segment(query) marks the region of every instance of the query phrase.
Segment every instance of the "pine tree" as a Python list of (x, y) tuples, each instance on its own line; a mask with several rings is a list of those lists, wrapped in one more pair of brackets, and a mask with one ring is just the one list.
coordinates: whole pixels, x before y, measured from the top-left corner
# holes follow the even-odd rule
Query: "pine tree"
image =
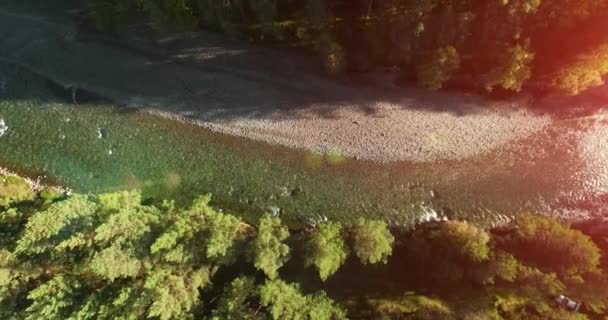
[(386, 263), (388, 258), (392, 253), (392, 249), (395, 239), (390, 232), (387, 224), (383, 221), (360, 218), (352, 227), (351, 231), (352, 245), (353, 251), (363, 264), (371, 263), (372, 264), (380, 262)]
[(319, 273), (321, 279), (325, 281), (330, 276), (334, 274), (345, 261), (348, 255), (348, 252), (341, 233), (342, 227), (340, 223), (335, 222), (331, 222), (320, 225), (309, 238), (306, 245), (306, 253), (305, 264), (308, 266), (315, 266)]
[(288, 229), (282, 225), (280, 219), (266, 215), (260, 219), (257, 235), (253, 242), (253, 256), (254, 266), (258, 269), (263, 271), (271, 280), (278, 276), (278, 270), (289, 258), (289, 247), (282, 242), (287, 239), (289, 235)]

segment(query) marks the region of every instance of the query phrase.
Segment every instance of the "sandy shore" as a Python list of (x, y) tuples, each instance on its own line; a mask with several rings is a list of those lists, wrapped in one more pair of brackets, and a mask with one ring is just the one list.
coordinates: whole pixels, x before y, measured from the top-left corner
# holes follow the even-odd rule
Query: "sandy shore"
[[(0, 10), (0, 59), (29, 69), (67, 88), (74, 88), (74, 101), (78, 102), (78, 90), (91, 92), (127, 106), (182, 121), (193, 122), (219, 132), (320, 153), (336, 153), (344, 156), (381, 162), (398, 161), (431, 162), (446, 159), (464, 159), (504, 147), (544, 129), (552, 120), (548, 117), (524, 111), (513, 102), (490, 103), (478, 97), (449, 93), (436, 93), (412, 88), (395, 90), (344, 85), (306, 71), (307, 59), (268, 49), (252, 48), (203, 34), (175, 45), (168, 54), (169, 59), (159, 60), (137, 54), (117, 47), (87, 41), (83, 42), (70, 36), (76, 28), (67, 21), (51, 21), (43, 17)], [(5, 79), (10, 89), (11, 79)]]

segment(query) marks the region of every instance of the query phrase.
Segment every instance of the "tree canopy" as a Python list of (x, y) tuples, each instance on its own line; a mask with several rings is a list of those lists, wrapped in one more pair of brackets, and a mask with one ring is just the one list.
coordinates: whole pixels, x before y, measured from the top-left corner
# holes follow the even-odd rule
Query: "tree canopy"
[[(0, 319), (68, 319), (72, 320), (101, 319), (295, 319), (491, 319), (593, 319), (608, 316), (606, 266), (599, 263), (600, 250), (592, 239), (570, 226), (550, 218), (527, 214), (500, 228), (487, 230), (463, 221), (438, 221), (421, 224), (414, 230), (401, 230), (399, 245), (384, 221), (361, 218), (352, 223), (329, 221), (307, 229), (288, 230), (279, 217), (265, 215), (254, 225), (246, 225), (239, 217), (214, 208), (210, 194), (198, 197), (187, 207), (177, 207), (172, 200), (143, 204), (141, 194), (135, 190), (95, 195), (76, 194), (44, 199), (41, 191), (0, 209)], [(556, 295), (564, 295), (585, 305), (578, 312), (555, 303)], [(288, 243), (301, 253), (283, 267), (291, 252)], [(323, 283), (304, 269), (311, 266), (316, 268)], [(346, 260), (350, 251), (356, 259)]]
[(345, 261), (348, 255), (348, 251), (342, 235), (342, 226), (338, 223), (333, 222), (331, 223), (321, 224), (316, 231), (311, 236), (306, 245), (306, 265), (311, 266), (315, 266), (322, 280), (326, 280), (330, 276), (335, 273), (338, 269)]
[(253, 242), (254, 262), (255, 267), (265, 273), (271, 279), (278, 277), (278, 270), (289, 258), (290, 249), (283, 241), (287, 239), (289, 235), (288, 229), (282, 225), (280, 219), (266, 215), (260, 221), (257, 235)]
[(372, 264), (380, 262), (386, 263), (388, 258), (392, 254), (392, 250), (395, 239), (389, 230), (386, 222), (379, 220), (371, 220), (360, 218), (352, 228), (351, 232), (352, 236), (352, 250), (362, 263), (366, 264), (370, 263)]
[(598, 271), (600, 259), (600, 250), (590, 237), (577, 230), (572, 229), (552, 219), (531, 214), (518, 217), (514, 223), (516, 228), (514, 234), (504, 241), (505, 248), (513, 253), (520, 259), (538, 267), (564, 275), (571, 274), (583, 274)]
[(376, 1), (311, 0), (307, 1), (277, 0), (229, 0), (221, 2), (208, 0), (193, 1), (179, 0), (85, 0), (85, 10), (99, 29), (116, 31), (133, 22), (146, 18), (155, 29), (169, 31), (190, 30), (202, 27), (257, 42), (301, 48), (314, 51), (321, 55), (328, 71), (334, 73), (344, 71), (370, 71), (381, 67), (399, 66), (401, 80), (412, 80), (422, 86), (433, 90), (451, 85), (483, 91), (492, 91), (497, 88), (506, 91), (516, 92), (528, 87), (534, 91), (539, 87), (569, 94), (577, 94), (589, 88), (603, 83), (605, 56), (603, 52), (608, 39), (601, 31), (608, 27), (607, 0), (526, 0), (492, 1), (470, 0), (446, 1), (427, 0), (419, 1), (386, 0)]

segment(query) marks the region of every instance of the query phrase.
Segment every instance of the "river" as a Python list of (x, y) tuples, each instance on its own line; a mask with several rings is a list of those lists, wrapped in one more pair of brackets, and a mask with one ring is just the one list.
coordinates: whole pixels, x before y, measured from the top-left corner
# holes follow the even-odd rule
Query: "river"
[(557, 120), (542, 132), (517, 143), (517, 147), (505, 147), (471, 159), (425, 163), (397, 162), (382, 164), (345, 158), (337, 155), (320, 155), (211, 132), (195, 125), (179, 122), (121, 106), (81, 92), (76, 105), (72, 100), (71, 91), (18, 67), (4, 64), (0, 66), (4, 83), (0, 105), (0, 116), (8, 129), (0, 139), (0, 165), (30, 176), (40, 176), (50, 183), (59, 183), (80, 192), (106, 192), (125, 189), (141, 189), (146, 200), (177, 199), (178, 203), (185, 204), (199, 194), (211, 192), (217, 205), (253, 220), (264, 212), (279, 210), (284, 219), (296, 223), (324, 219), (345, 220), (360, 216), (383, 218), (396, 226), (410, 226), (421, 220), (445, 216), (450, 219), (465, 219), (483, 224), (504, 222), (514, 214), (532, 212), (559, 215), (571, 219), (590, 217), (589, 204), (600, 200), (608, 191), (608, 131), (602, 114), (586, 118)]

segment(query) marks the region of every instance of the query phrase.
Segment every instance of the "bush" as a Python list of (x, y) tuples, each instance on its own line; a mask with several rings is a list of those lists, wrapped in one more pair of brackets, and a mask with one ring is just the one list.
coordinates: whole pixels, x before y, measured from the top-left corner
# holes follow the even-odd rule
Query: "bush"
[(174, 31), (193, 29), (196, 25), (196, 19), (193, 13), (191, 5), (190, 6), (191, 1), (185, 0), (141, 0), (141, 10), (149, 17), (151, 22), (156, 29)]
[(590, 238), (579, 231), (552, 219), (535, 215), (521, 215), (514, 220), (515, 232), (504, 241), (505, 249), (511, 252), (520, 260), (538, 267), (546, 271), (555, 272), (563, 276), (572, 275), (581, 275), (598, 270), (600, 259), (600, 250)]
[(551, 86), (561, 92), (571, 95), (576, 95), (587, 89), (604, 84), (604, 78), (608, 73), (608, 45), (601, 45), (586, 53), (579, 55), (574, 62), (563, 67), (554, 74), (550, 80)]
[(52, 187), (47, 187), (40, 191), (39, 195), (42, 201), (46, 202), (44, 203), (49, 203), (54, 201), (58, 199), (63, 195), (63, 191), (58, 188)]
[(528, 45), (516, 45), (508, 50), (499, 63), (499, 66), (490, 73), (489, 78), (485, 83), (485, 87), (487, 91), (491, 92), (493, 89), (497, 85), (506, 90), (521, 91), (523, 85), (531, 76), (531, 65), (534, 59), (534, 55), (531, 51)]
[(128, 22), (132, 12), (138, 9), (137, 0), (87, 0), (85, 3), (85, 8), (87, 12), (93, 19), (97, 28), (103, 31), (109, 31), (114, 32), (120, 30)]
[(460, 57), (456, 48), (450, 46), (437, 49), (423, 59), (417, 69), (417, 78), (418, 84), (422, 87), (433, 90), (441, 89), (446, 81), (450, 79), (452, 75), (460, 66)]
[(273, 217), (266, 215), (260, 221), (257, 234), (252, 244), (253, 246), (254, 264), (256, 268), (263, 271), (271, 280), (278, 276), (278, 270), (289, 258), (289, 247), (282, 242), (287, 239), (289, 235), (289, 231), (281, 222), (279, 218)]
[(439, 230), (431, 234), (436, 250), (445, 256), (452, 256), (457, 261), (464, 263), (477, 263), (489, 260), (491, 251), (489, 246), (490, 238), (489, 234), (482, 229), (468, 223), (457, 221), (448, 221), (441, 224)]
[(337, 306), (329, 299), (323, 293), (314, 295), (303, 295), (298, 284), (289, 284), (281, 280), (267, 280), (265, 284), (260, 288), (260, 297), (261, 305), (269, 309), (270, 318), (274, 320), (295, 320), (299, 319), (322, 320), (339, 320), (346, 319), (346, 315), (343, 309)]
[(409, 295), (402, 298), (393, 300), (383, 300), (376, 303), (374, 307), (377, 313), (377, 318), (384, 320), (397, 320), (404, 319), (429, 320), (442, 319), (446, 320), (453, 319), (453, 313), (450, 307), (442, 300), (425, 296), (417, 295)]
[(352, 228), (351, 232), (352, 236), (352, 247), (355, 254), (363, 264), (383, 262), (386, 263), (388, 258), (392, 253), (393, 244), (395, 239), (390, 232), (386, 223), (386, 222), (378, 220), (371, 220), (360, 218)]
[(306, 253), (305, 262), (307, 266), (315, 266), (319, 273), (321, 279), (324, 281), (330, 276), (334, 274), (345, 261), (348, 255), (348, 252), (341, 233), (342, 226), (338, 223), (333, 222), (331, 223), (321, 224), (310, 237), (306, 245)]
[(23, 179), (17, 176), (5, 175), (0, 175), (0, 207), (7, 207), (13, 203), (30, 200), (34, 200), (35, 194), (31, 190), (30, 185)]

